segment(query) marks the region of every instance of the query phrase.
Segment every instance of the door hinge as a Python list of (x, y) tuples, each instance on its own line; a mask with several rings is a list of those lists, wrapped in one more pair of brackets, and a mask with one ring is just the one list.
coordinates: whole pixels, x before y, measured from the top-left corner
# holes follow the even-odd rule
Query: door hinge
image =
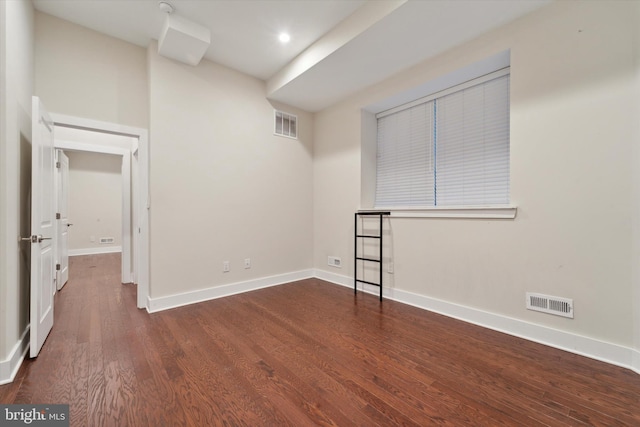
[(60, 271), (61, 269), (61, 264), (57, 263), (59, 264), (56, 264), (56, 271)]
[(56, 162), (56, 168), (59, 168), (57, 169), (61, 168), (61, 162), (57, 161), (59, 162)]
[(56, 213), (56, 219), (61, 219), (61, 214), (60, 213)]

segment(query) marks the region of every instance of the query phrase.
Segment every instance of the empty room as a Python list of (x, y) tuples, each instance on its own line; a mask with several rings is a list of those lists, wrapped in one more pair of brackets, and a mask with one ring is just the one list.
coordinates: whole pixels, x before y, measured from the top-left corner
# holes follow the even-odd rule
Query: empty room
[(640, 425), (640, 0), (0, 0), (0, 424), (97, 426), (180, 425), (304, 426), (309, 425), (521, 426)]

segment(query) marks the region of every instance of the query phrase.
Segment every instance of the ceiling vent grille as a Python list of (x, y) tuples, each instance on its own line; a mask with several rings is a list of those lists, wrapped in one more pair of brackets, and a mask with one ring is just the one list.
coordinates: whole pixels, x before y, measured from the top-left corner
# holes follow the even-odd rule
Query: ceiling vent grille
[(274, 128), (274, 134), (280, 136), (288, 137), (290, 138), (297, 139), (297, 116), (287, 113), (281, 111), (275, 110), (274, 119), (275, 119)]
[(573, 300), (571, 299), (551, 296), (533, 293), (526, 293), (526, 308), (530, 310), (537, 311), (570, 318), (574, 318)]

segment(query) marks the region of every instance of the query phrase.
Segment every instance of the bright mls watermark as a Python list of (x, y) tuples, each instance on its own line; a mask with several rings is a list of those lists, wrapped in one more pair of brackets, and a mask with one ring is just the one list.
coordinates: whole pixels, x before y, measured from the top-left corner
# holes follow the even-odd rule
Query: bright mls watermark
[(58, 427), (69, 427), (69, 405), (63, 404), (40, 405), (26, 404), (20, 404), (8, 405), (0, 404), (0, 427), (21, 426)]

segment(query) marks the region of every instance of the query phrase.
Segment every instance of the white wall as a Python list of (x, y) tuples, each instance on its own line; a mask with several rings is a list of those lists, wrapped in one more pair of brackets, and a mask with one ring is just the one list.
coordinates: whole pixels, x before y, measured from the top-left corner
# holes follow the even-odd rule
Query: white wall
[[(632, 235), (633, 245), (633, 254), (632, 258), (633, 272), (633, 284), (635, 293), (634, 298), (634, 319), (633, 321), (635, 329), (635, 350), (633, 363), (636, 371), (640, 372), (640, 167), (637, 166), (640, 161), (640, 144), (633, 144), (633, 145), (633, 152), (632, 157), (634, 164), (633, 170), (634, 174), (633, 184), (634, 208), (632, 212), (633, 218), (634, 231)], [(634, 96), (636, 101), (635, 108), (631, 110), (633, 117), (640, 118), (640, 27), (636, 26), (635, 31), (635, 77), (636, 87)], [(635, 133), (631, 140), (640, 141), (640, 120), (636, 120)], [(636, 8), (636, 16), (640, 16), (640, 2), (635, 2)]]
[[(0, 118), (0, 206), (7, 207), (7, 196), (8, 186), (6, 173), (8, 164), (7, 160), (7, 136), (3, 130), (6, 128), (6, 111), (7, 103), (4, 101), (6, 98), (6, 44), (7, 35), (6, 30), (6, 3), (1, 1), (0, 6)], [(0, 256), (0, 301), (7, 301), (6, 291), (9, 275), (7, 269), (6, 256)], [(8, 247), (7, 218), (7, 211), (3, 207), (0, 211), (0, 247), (3, 254), (7, 251)], [(0, 360), (5, 360), (7, 353), (5, 348), (6, 336), (6, 328), (0, 328)], [(7, 308), (6, 303), (0, 305), (0, 318), (6, 326), (6, 314)]]
[[(73, 224), (69, 231), (68, 249), (71, 255), (78, 254), (108, 252), (122, 246), (122, 156), (98, 153), (66, 151), (69, 158), (69, 222)], [(99, 244), (100, 237), (114, 237), (114, 244)]]
[(35, 63), (36, 67), (35, 82), (36, 93), (51, 112), (144, 128), (148, 128), (148, 107), (146, 57), (144, 48), (110, 37), (46, 14), (35, 11)]
[[(154, 298), (312, 268), (312, 115), (281, 105), (284, 110), (298, 115), (299, 140), (273, 136), (273, 107), (266, 99), (264, 82), (205, 60), (193, 68), (159, 56), (154, 43), (148, 49), (150, 109), (151, 275), (150, 296)], [(242, 265), (244, 258), (252, 258), (252, 267), (246, 271)], [(231, 261), (231, 272), (222, 273), (223, 261)]]
[[(385, 278), (393, 288), (621, 346), (634, 346), (632, 293), (638, 285), (632, 279), (632, 224), (637, 193), (632, 190), (633, 169), (638, 167), (638, 159), (632, 156), (637, 139), (637, 54), (633, 42), (640, 21), (636, 2), (556, 2), (513, 23), (420, 64), (317, 114), (314, 137), (314, 266), (325, 271), (328, 254), (342, 257), (345, 266), (340, 273), (347, 276), (353, 275), (353, 212), (360, 207), (361, 166), (361, 146), (361, 108), (507, 49), (511, 49), (511, 200), (519, 208), (516, 220), (391, 219), (392, 249), (396, 273)], [(575, 299), (575, 316), (573, 320), (525, 310), (526, 290)]]
[(18, 245), (17, 236), (28, 236), (30, 229), (28, 208), (29, 202), (31, 147), (31, 97), (33, 90), (34, 32), (33, 9), (29, 1), (5, 1), (0, 6), (0, 77), (2, 108), (0, 112), (0, 235), (0, 383), (11, 378), (24, 348), (19, 345), (28, 324), (29, 269), (27, 263), (28, 245)]

